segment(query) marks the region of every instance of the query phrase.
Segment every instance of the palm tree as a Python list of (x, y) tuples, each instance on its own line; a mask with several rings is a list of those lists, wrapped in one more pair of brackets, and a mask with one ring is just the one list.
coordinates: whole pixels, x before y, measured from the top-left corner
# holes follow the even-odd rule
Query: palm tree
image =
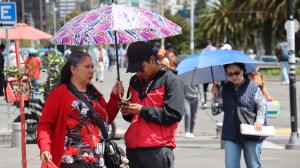
[(240, 41), (243, 36), (241, 35), (244, 33), (241, 33), (244, 28), (243, 24), (242, 24), (237, 12), (231, 12), (241, 3), (233, 0), (219, 0), (221, 1), (213, 2), (212, 8), (208, 10), (208, 12), (200, 15), (200, 20), (202, 25), (200, 25), (200, 30), (206, 33), (206, 38), (211, 39), (212, 39), (224, 42), (228, 42), (236, 46), (239, 46)]

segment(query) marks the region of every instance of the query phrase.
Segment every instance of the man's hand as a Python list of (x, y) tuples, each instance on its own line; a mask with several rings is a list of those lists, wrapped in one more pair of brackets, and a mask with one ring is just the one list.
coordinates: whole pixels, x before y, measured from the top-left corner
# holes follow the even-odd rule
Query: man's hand
[(128, 103), (128, 105), (125, 105), (120, 107), (121, 109), (122, 114), (126, 116), (127, 115), (133, 114), (131, 115), (139, 114), (143, 106), (139, 104), (135, 103)]

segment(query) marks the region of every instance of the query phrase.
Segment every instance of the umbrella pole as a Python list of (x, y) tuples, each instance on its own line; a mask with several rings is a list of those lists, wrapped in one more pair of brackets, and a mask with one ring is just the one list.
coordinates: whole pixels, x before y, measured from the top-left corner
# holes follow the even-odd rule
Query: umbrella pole
[[(25, 120), (24, 103), (24, 96), (22, 90), (22, 82), (20, 78), (19, 83), (19, 87), (18, 96), (20, 96), (20, 106), (21, 124), (21, 133), (22, 151), (22, 168), (27, 168), (26, 150), (26, 142), (25, 125)], [(18, 40), (17, 40), (15, 40), (15, 44), (16, 58), (18, 70), (19, 75), (21, 75), (20, 55), (19, 42)]]
[(213, 69), (211, 65), (210, 69), (211, 67), (212, 80), (214, 85), (214, 78)]
[(119, 64), (119, 62), (118, 49), (117, 36), (117, 32), (115, 31), (114, 31), (115, 41), (116, 56), (117, 70), (117, 80), (120, 81)]

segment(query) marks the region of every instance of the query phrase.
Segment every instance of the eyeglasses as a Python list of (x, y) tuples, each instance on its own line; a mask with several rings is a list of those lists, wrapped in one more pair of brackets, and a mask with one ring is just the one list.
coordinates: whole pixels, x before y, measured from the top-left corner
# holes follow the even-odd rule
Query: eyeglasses
[(242, 71), (238, 71), (231, 73), (227, 73), (227, 77), (230, 78), (234, 76), (239, 76), (241, 72)]

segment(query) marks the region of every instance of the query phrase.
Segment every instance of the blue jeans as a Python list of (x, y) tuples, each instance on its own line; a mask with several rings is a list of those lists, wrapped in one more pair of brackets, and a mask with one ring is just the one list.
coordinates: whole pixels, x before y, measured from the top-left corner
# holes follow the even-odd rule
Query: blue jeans
[(37, 98), (39, 89), (38, 86), (39, 85), (37, 79), (31, 79), (33, 92), (32, 95), (32, 99), (36, 99)]
[(226, 168), (240, 168), (240, 164), (241, 152), (243, 150), (244, 157), (246, 164), (247, 168), (262, 168), (260, 159), (262, 146), (262, 141), (246, 141), (238, 143), (228, 140), (223, 140), (225, 152), (225, 162)]
[(289, 75), (288, 77), (289, 69), (289, 62), (287, 61), (282, 61), (280, 62), (281, 76), (281, 81), (284, 82), (288, 83), (289, 81)]

